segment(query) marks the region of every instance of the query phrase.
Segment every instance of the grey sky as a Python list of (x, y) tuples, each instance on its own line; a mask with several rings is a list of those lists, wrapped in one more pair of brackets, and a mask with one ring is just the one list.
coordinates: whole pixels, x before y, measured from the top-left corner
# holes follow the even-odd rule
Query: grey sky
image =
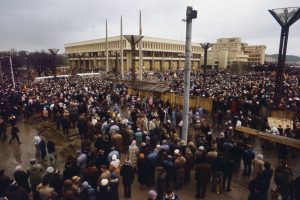
[[(138, 22), (139, 10), (142, 10), (143, 35), (154, 37), (159, 37), (168, 39), (185, 40), (185, 24), (181, 21), (185, 16), (186, 6), (191, 5), (198, 11), (198, 17), (193, 24), (193, 42), (213, 42), (220, 37), (242, 37), (243, 41), (249, 44), (265, 44), (267, 47), (267, 53), (277, 53), (280, 33), (280, 26), (266, 10), (279, 7), (289, 7), (300, 6), (299, 0), (186, 0), (68, 0), (0, 0), (0, 50), (7, 50), (11, 48), (21, 49), (32, 51), (51, 48), (61, 48), (60, 52), (64, 52), (63, 44), (67, 43), (105, 37), (105, 19), (108, 19), (108, 30), (109, 36), (115, 36), (120, 34), (120, 15), (123, 15), (123, 20), (124, 34), (138, 34)], [(291, 27), (287, 53), (300, 56), (300, 20)]]

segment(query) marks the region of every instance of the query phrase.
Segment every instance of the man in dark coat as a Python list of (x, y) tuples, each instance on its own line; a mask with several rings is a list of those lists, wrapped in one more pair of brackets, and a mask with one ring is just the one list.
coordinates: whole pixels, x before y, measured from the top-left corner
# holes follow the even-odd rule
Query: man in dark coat
[(48, 183), (50, 187), (54, 188), (55, 192), (57, 193), (57, 197), (61, 197), (62, 193), (62, 189), (63, 183), (62, 177), (59, 175), (58, 170), (55, 171), (53, 167), (48, 167), (47, 169), (47, 173), (43, 178), (44, 182)]
[[(231, 181), (234, 170), (234, 161), (232, 157), (227, 157), (227, 159), (226, 157), (224, 161), (223, 178), (223, 189), (224, 191), (226, 187), (227, 192), (231, 191)], [(227, 183), (227, 189), (226, 186), (226, 181)]]
[(273, 175), (273, 170), (272, 170), (270, 165), (267, 161), (265, 164), (264, 162), (264, 168), (265, 168), (262, 172), (260, 176), (260, 180), (261, 178), (264, 182), (265, 180), (266, 186), (266, 190), (265, 192), (267, 193), (269, 189), (271, 179)]
[(12, 181), (14, 180), (10, 181), (10, 185), (6, 193), (6, 197), (10, 200), (29, 200), (29, 196), (27, 192), (14, 181)]
[(205, 162), (201, 162), (196, 165), (195, 166), (195, 178), (197, 182), (197, 192), (196, 197), (199, 198), (205, 198), (206, 186), (210, 179), (211, 175), (211, 169), (209, 164)]
[(133, 182), (134, 178), (134, 169), (130, 164), (130, 160), (127, 158), (124, 165), (121, 168), (120, 175), (123, 177), (124, 193), (125, 198), (131, 198), (131, 186)]
[(164, 171), (163, 167), (158, 167), (157, 170), (158, 174), (157, 172), (157, 181), (156, 185), (157, 197), (158, 200), (162, 199), (164, 194), (165, 194), (166, 191), (168, 186), (167, 179), (167, 174), (165, 170)]
[(15, 171), (13, 175), (15, 180), (19, 186), (23, 187), (24, 190), (28, 193), (32, 192), (31, 191), (31, 190), (28, 179), (29, 177), (29, 176), (22, 168), (22, 166), (17, 166), (15, 169)]
[(6, 175), (5, 176), (5, 171), (4, 169), (0, 169), (0, 198), (4, 196), (5, 193), (9, 186), (10, 182), (10, 178)]
[(17, 124), (13, 124), (13, 126), (11, 130), (11, 135), (12, 137), (9, 142), (11, 144), (14, 139), (17, 139), (18, 143), (18, 144), (22, 144), (20, 141), (18, 134), (18, 132), (20, 132), (17, 126), (15, 125)]
[(296, 200), (299, 199), (300, 199), (300, 174), (299, 173), (297, 177), (294, 181), (294, 185), (295, 197)]

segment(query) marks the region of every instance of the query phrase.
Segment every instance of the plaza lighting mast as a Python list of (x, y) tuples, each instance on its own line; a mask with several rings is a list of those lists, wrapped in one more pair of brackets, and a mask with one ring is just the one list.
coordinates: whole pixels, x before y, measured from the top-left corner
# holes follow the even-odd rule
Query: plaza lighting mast
[(197, 11), (195, 10), (190, 6), (188, 6), (186, 12), (186, 21), (185, 19), (186, 25), (186, 35), (185, 56), (184, 77), (184, 91), (183, 112), (183, 121), (182, 134), (182, 138), (186, 143), (187, 145), (188, 133), (188, 119), (189, 105), (190, 85), (191, 62), (191, 54), (192, 48), (191, 44), (192, 24), (192, 20), (197, 18)]
[(300, 18), (300, 8), (298, 7), (290, 7), (288, 8), (283, 8), (273, 9), (269, 10), (270, 13), (280, 25), (281, 27), (281, 31), (279, 49), (278, 58), (278, 62), (276, 70), (275, 91), (275, 105), (278, 107), (283, 96), (284, 90), (284, 84), (283, 86), (284, 78), (284, 70), (286, 58), (287, 43), (288, 41), (289, 27), (294, 23)]
[(143, 37), (144, 36), (134, 35), (124, 35), (124, 36), (128, 41), (131, 45), (132, 60), (131, 65), (132, 65), (131, 68), (131, 75), (132, 77), (131, 82), (131, 86), (133, 89), (136, 85), (136, 77), (135, 70), (136, 72), (135, 59), (136, 49), (135, 47)]
[(53, 63), (54, 67), (53, 65), (54, 71), (54, 80), (56, 80), (57, 74), (57, 70), (56, 69), (57, 67), (56, 56), (59, 50), (60, 49), (53, 48), (52, 49), (48, 49), (49, 51), (53, 56)]
[(106, 41), (105, 39), (106, 43), (106, 76), (108, 76), (109, 69), (108, 64), (108, 34), (107, 23), (107, 19), (106, 22)]
[(207, 61), (207, 57), (208, 49), (214, 45), (213, 43), (200, 43), (200, 44), (204, 50), (204, 62), (203, 75), (203, 79), (205, 83), (206, 81), (206, 75)]
[(121, 61), (121, 78), (123, 81), (124, 77), (124, 70), (123, 55), (123, 28), (122, 17), (121, 15), (120, 24), (120, 55), (121, 59), (120, 57)]
[[(142, 47), (142, 41), (140, 41), (139, 44), (138, 48), (139, 46), (139, 81), (143, 80), (142, 79), (142, 72), (143, 62)], [(141, 16), (141, 12), (140, 10), (139, 19), (139, 35), (141, 38), (142, 34), (142, 27)]]

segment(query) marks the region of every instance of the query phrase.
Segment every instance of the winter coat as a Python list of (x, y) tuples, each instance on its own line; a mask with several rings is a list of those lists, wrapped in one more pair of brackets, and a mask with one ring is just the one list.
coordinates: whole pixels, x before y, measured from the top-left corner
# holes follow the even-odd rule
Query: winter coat
[(184, 173), (185, 169), (186, 159), (182, 156), (179, 157), (175, 159), (177, 160), (174, 161), (174, 165), (176, 176), (176, 178), (182, 178), (184, 177)]
[(96, 193), (94, 189), (89, 185), (87, 185), (83, 184), (80, 192), (81, 199), (90, 200), (96, 200)]
[(60, 196), (62, 192), (63, 181), (61, 176), (59, 174), (51, 173), (47, 173), (43, 178), (44, 181), (45, 179), (45, 182), (49, 184), (50, 187), (54, 188), (55, 192)]
[(43, 169), (41, 165), (39, 164), (33, 164), (35, 165), (31, 165), (27, 170), (27, 172), (29, 176), (31, 186), (35, 187), (36, 186), (41, 183), (42, 179)]
[(8, 176), (4, 175), (0, 176), (0, 197), (4, 197), (3, 196), (5, 192), (8, 188), (10, 183), (9, 182), (10, 180)]
[(18, 185), (24, 188), (27, 193), (30, 193), (31, 189), (28, 181), (29, 175), (25, 172), (21, 170), (22, 171), (15, 171), (14, 174), (14, 178)]
[(120, 174), (123, 178), (123, 184), (126, 185), (131, 185), (133, 183), (134, 177), (134, 170), (132, 166), (128, 164), (126, 164), (122, 166), (121, 169)]
[(209, 164), (205, 163), (200, 163), (196, 165), (195, 166), (195, 178), (198, 182), (207, 183), (209, 182), (211, 175), (211, 168)]
[(6, 194), (6, 197), (10, 200), (29, 200), (29, 196), (27, 192), (21, 187), (16, 185), (12, 186), (10, 186)]
[(254, 178), (258, 176), (262, 173), (264, 167), (264, 163), (263, 161), (256, 158), (255, 158), (252, 163), (253, 165), (253, 169), (252, 178)]
[(130, 145), (129, 148), (129, 157), (131, 164), (132, 167), (136, 168), (137, 166), (137, 159), (139, 151), (139, 147), (138, 149), (137, 145)]
[(143, 185), (147, 183), (149, 179), (150, 174), (149, 161), (146, 160), (148, 159), (143, 158), (145, 159), (138, 159), (137, 165), (138, 167), (138, 182)]
[(36, 189), (37, 189), (37, 192), (39, 192), (41, 200), (51, 200), (56, 198), (57, 194), (54, 189), (54, 188), (47, 186), (49, 185), (44, 186), (41, 184), (39, 184)]

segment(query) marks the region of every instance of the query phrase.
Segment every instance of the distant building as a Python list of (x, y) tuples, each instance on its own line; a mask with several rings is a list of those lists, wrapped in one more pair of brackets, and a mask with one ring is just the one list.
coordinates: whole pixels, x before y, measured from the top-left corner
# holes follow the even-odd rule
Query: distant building
[[(208, 53), (208, 60), (207, 64), (213, 66), (217, 66), (220, 68), (227, 68), (236, 65), (263, 65), (265, 61), (265, 52), (266, 46), (262, 45), (250, 45), (242, 42), (241, 38), (235, 37), (231, 38), (219, 38)], [(143, 70), (148, 71), (164, 71), (169, 70), (173, 71), (184, 68), (185, 56), (185, 42), (173, 40), (149, 37), (144, 37), (141, 42), (142, 42)], [(106, 45), (105, 38), (98, 39), (65, 44), (65, 51), (68, 56), (68, 64), (73, 69), (79, 69), (80, 71), (105, 70), (106, 60)], [(109, 71), (119, 72), (121, 71), (120, 60), (120, 36), (108, 37), (108, 59)], [(199, 69), (202, 64), (203, 66), (203, 48), (197, 43), (192, 43), (192, 62), (191, 66), (194, 70)], [(131, 71), (132, 62), (131, 47), (128, 41), (123, 37), (124, 72)], [(138, 54), (138, 46), (137, 44), (136, 49), (135, 67), (138, 68), (139, 55)]]
[[(183, 69), (185, 60), (185, 42), (158, 38), (144, 37), (142, 40), (143, 70), (148, 71), (159, 71)], [(74, 69), (74, 68), (78, 69), (82, 68), (81, 71), (105, 70), (106, 60), (106, 45), (105, 38), (99, 39), (65, 44), (65, 51), (68, 56), (69, 66)], [(121, 71), (120, 60), (120, 36), (108, 37), (108, 50), (109, 70), (119, 72)], [(124, 38), (123, 38), (124, 72), (131, 70), (132, 62), (131, 47), (129, 42)], [(203, 50), (200, 44), (194, 43), (192, 45), (192, 69), (199, 69), (201, 56), (203, 54)], [(138, 51), (138, 44), (136, 50), (135, 66), (138, 68), (138, 62), (139, 58)]]
[(227, 68), (236, 64), (239, 65), (263, 65), (265, 61), (265, 52), (266, 46), (262, 45), (248, 45), (247, 43), (243, 43), (241, 38), (236, 37), (232, 38), (221, 38), (217, 39), (217, 41), (212, 47), (208, 54), (208, 65), (215, 65), (220, 67), (218, 68)]

